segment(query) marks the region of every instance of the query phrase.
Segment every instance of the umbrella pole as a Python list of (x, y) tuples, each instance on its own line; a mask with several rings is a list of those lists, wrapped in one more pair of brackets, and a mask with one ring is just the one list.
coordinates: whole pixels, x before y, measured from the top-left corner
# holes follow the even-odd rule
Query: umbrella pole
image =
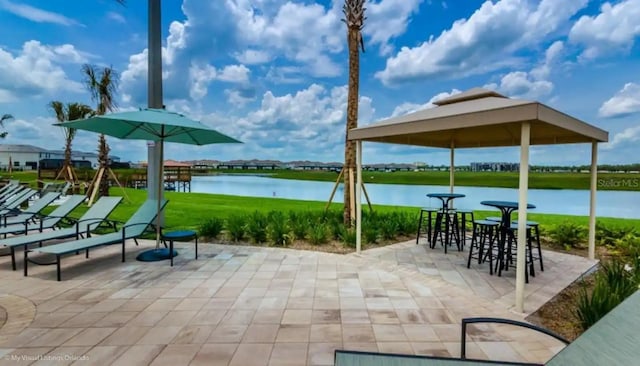
[[(163, 173), (163, 148), (164, 142), (162, 138), (159, 143), (159, 154), (160, 158), (158, 170), (158, 177), (157, 198), (156, 196), (157, 204), (156, 227), (156, 249), (159, 249), (160, 244), (161, 230), (161, 221), (160, 217), (162, 192), (164, 180)], [(164, 124), (161, 128), (162, 130), (161, 134), (164, 135)]]

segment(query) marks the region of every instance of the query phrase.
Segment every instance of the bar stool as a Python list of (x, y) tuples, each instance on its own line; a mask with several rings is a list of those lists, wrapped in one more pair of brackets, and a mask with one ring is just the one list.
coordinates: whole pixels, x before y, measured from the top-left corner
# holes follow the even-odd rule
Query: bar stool
[[(540, 237), (539, 228), (539, 223), (534, 221), (527, 221), (526, 225), (532, 228), (533, 240), (535, 241), (537, 248), (537, 256), (533, 255), (534, 260), (536, 259), (539, 261), (540, 265), (540, 271), (544, 271), (542, 254), (541, 249)], [(515, 220), (511, 222), (516, 225), (518, 224), (518, 220)]]
[(427, 242), (431, 245), (431, 238), (433, 227), (432, 214), (442, 210), (438, 208), (422, 208), (420, 212), (416, 242), (416, 246), (419, 242), (420, 236), (424, 221), (426, 216), (427, 221), (426, 226)]
[[(474, 215), (473, 210), (467, 209), (455, 209), (456, 213), (460, 215), (461, 225), (461, 231), (460, 233), (462, 237), (462, 247), (463, 249), (466, 244), (466, 228), (467, 230), (466, 224), (467, 222), (472, 223), (474, 223)], [(473, 234), (473, 228), (472, 230), (472, 236)]]
[[(493, 252), (498, 241), (499, 233), (499, 223), (494, 221), (484, 220), (479, 220), (477, 221), (473, 221), (472, 235), (471, 242), (469, 249), (469, 254), (467, 268), (470, 268), (471, 260), (473, 259), (477, 259), (479, 264), (485, 261), (487, 257), (489, 257), (490, 267), (490, 274), (493, 275), (493, 260), (496, 256)], [(485, 247), (488, 243), (488, 249), (485, 253)], [(474, 255), (474, 249), (478, 249), (476, 255)]]
[[(503, 269), (508, 270), (510, 264), (512, 264), (517, 256), (517, 239), (519, 234), (517, 225), (511, 224), (506, 233), (507, 237), (505, 241), (505, 248), (500, 248), (499, 259), (499, 268), (498, 275), (500, 276)], [(535, 278), (535, 272), (532, 251), (532, 244), (531, 227), (527, 226), (526, 228), (525, 267), (525, 282), (528, 283), (529, 279), (529, 274)]]
[(457, 215), (454, 210), (448, 210), (445, 212), (439, 210), (436, 215), (435, 224), (433, 230), (433, 236), (429, 246), (434, 249), (438, 238), (443, 246), (446, 254), (448, 250), (448, 246), (454, 239), (459, 252), (462, 250), (460, 238), (459, 224)]

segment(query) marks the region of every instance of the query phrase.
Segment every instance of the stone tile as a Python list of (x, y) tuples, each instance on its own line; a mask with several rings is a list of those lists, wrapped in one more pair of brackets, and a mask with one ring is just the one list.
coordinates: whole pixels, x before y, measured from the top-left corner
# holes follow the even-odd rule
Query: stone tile
[(155, 325), (158, 326), (181, 326), (187, 324), (189, 324), (192, 319), (197, 315), (197, 311), (181, 311), (175, 310), (170, 312), (162, 319)]
[(206, 342), (213, 331), (214, 326), (197, 325), (188, 325), (183, 327), (176, 337), (172, 341), (172, 343), (179, 344), (202, 344)]
[(117, 328), (107, 327), (105, 328), (89, 328), (85, 329), (63, 344), (66, 346), (92, 346), (97, 345), (114, 332)]
[(207, 325), (214, 326), (220, 323), (226, 314), (225, 310), (214, 309), (216, 310), (202, 310), (197, 313), (189, 322), (189, 324), (196, 325)]
[(221, 324), (216, 327), (212, 332), (208, 338), (207, 343), (239, 343), (248, 327), (247, 325)]
[(341, 318), (341, 322), (344, 324), (370, 324), (369, 314), (367, 310), (362, 309), (360, 310), (340, 310)]
[(178, 298), (159, 298), (149, 305), (145, 310), (148, 311), (170, 311), (175, 309), (184, 299)]
[(306, 364), (307, 360), (308, 343), (278, 343), (274, 344), (268, 366), (297, 366)]
[(131, 299), (126, 302), (117, 309), (119, 311), (127, 312), (132, 311), (136, 312), (145, 310), (149, 305), (153, 303), (154, 299)]
[(377, 342), (394, 342), (407, 341), (407, 338), (401, 325), (397, 325), (385, 324), (374, 324), (372, 325), (375, 337)]
[(311, 321), (313, 324), (332, 323), (341, 323), (341, 315), (340, 310), (312, 310), (312, 317)]
[(200, 349), (202, 345), (175, 344), (171, 344), (166, 346), (163, 350), (154, 360), (151, 364), (153, 366), (165, 366), (184, 365), (188, 365)]
[(308, 352), (307, 365), (313, 366), (326, 365), (333, 365), (334, 359), (334, 353), (336, 349), (342, 349), (342, 342), (338, 342), (336, 343), (310, 343), (308, 348)]
[(111, 365), (119, 366), (140, 365), (147, 365), (151, 363), (162, 351), (165, 347), (165, 345), (134, 345), (130, 347), (115, 360)]
[(435, 324), (431, 326), (435, 332), (438, 336), (441, 341), (446, 342), (452, 342), (459, 341), (461, 337), (461, 330), (460, 325), (450, 324)]
[(141, 312), (127, 324), (129, 325), (142, 326), (154, 326), (163, 318), (168, 314), (168, 311), (150, 311), (146, 310)]
[(413, 350), (410, 343), (404, 342), (390, 342), (384, 341), (386, 342), (377, 342), (379, 352), (384, 353), (410, 354), (413, 354)]
[(56, 347), (61, 345), (83, 330), (80, 328), (57, 328), (45, 333), (39, 337), (29, 342), (29, 347)]
[(199, 366), (222, 365), (228, 365), (232, 358), (236, 350), (238, 345), (234, 343), (221, 343), (217, 344), (204, 344), (200, 349), (192, 360), (189, 366)]
[(276, 339), (276, 342), (307, 342), (309, 341), (311, 325), (287, 324), (282, 324), (279, 328)]
[(129, 346), (137, 343), (151, 328), (151, 327), (128, 326), (120, 328), (115, 331), (100, 343), (101, 346)]
[(411, 342), (411, 345), (416, 355), (423, 355), (439, 357), (452, 357), (447, 348), (445, 344), (441, 342), (436, 341), (434, 342)]
[(344, 350), (360, 351), (365, 352), (378, 352), (378, 347), (377, 343), (373, 342), (354, 343), (350, 343), (344, 342), (343, 347)]
[(255, 312), (254, 310), (228, 310), (226, 314), (221, 321), (222, 324), (250, 324)]
[(310, 342), (342, 342), (342, 329), (341, 324), (312, 324), (310, 332)]
[(370, 343), (375, 344), (376, 339), (371, 325), (363, 325), (343, 324), (342, 327), (343, 341), (345, 344), (350, 343)]
[(243, 336), (242, 343), (273, 343), (279, 330), (280, 326), (279, 324), (253, 324), (248, 327)]
[(334, 309), (341, 309), (340, 306), (340, 298), (336, 296), (337, 297), (318, 297), (316, 296), (313, 300), (313, 309), (325, 309), (329, 310)]
[(412, 342), (436, 342), (440, 341), (438, 336), (430, 325), (424, 324), (403, 324), (402, 327), (408, 340)]
[(92, 348), (82, 356), (87, 359), (79, 359), (71, 364), (75, 366), (86, 365), (88, 360), (91, 364), (100, 365), (110, 365), (127, 350), (129, 346), (106, 346), (100, 345)]
[(253, 324), (280, 324), (283, 316), (284, 310), (261, 310), (256, 312), (252, 321)]
[(142, 345), (152, 345), (169, 344), (177, 335), (183, 328), (180, 326), (154, 326), (148, 330), (146, 334), (139, 340), (138, 340), (137, 344)]
[(395, 311), (391, 310), (369, 310), (368, 313), (372, 324), (399, 324), (400, 322)]
[(286, 309), (283, 315), (282, 324), (311, 324), (312, 310), (298, 310)]
[(229, 365), (230, 366), (240, 366), (253, 365), (257, 366), (264, 365), (268, 365), (269, 360), (273, 346), (271, 343), (264, 344), (258, 343), (252, 344), (240, 344), (237, 349)]
[(83, 312), (65, 321), (64, 325), (67, 327), (75, 327), (84, 328), (89, 327), (93, 324), (105, 317), (109, 313), (105, 312)]

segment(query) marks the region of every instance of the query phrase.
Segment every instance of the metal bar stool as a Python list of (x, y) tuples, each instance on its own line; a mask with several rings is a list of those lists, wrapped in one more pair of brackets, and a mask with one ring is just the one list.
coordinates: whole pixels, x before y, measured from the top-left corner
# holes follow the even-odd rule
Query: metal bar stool
[(440, 211), (440, 208), (422, 208), (420, 212), (416, 241), (417, 245), (419, 242), (422, 227), (423, 227), (425, 216), (427, 221), (425, 227), (426, 225), (427, 242), (431, 245), (431, 238), (433, 227), (432, 214)]
[[(499, 255), (499, 268), (498, 275), (500, 276), (503, 269), (508, 271), (509, 265), (513, 263), (517, 252), (517, 238), (519, 234), (517, 225), (512, 224), (506, 231), (507, 237), (505, 241), (505, 247), (500, 249), (501, 253)], [(525, 262), (525, 282), (528, 283), (529, 279), (529, 274), (535, 278), (534, 262), (532, 252), (532, 242), (531, 227), (526, 226), (526, 233)]]
[[(490, 266), (489, 265), (490, 274), (493, 275), (493, 260), (496, 256), (494, 253), (496, 245), (498, 241), (500, 223), (498, 222), (486, 220), (479, 220), (477, 221), (473, 221), (473, 225), (471, 243), (469, 249), (469, 254), (467, 268), (470, 268), (472, 258), (473, 259), (477, 259), (479, 264), (486, 261), (487, 257), (489, 258)], [(474, 249), (478, 250), (474, 256)], [(488, 244), (488, 248), (484, 247)]]
[(439, 210), (436, 215), (435, 224), (433, 230), (433, 236), (430, 245), (431, 248), (435, 248), (438, 238), (443, 246), (446, 254), (448, 250), (448, 246), (455, 240), (458, 251), (462, 251), (459, 223), (457, 213), (453, 210), (448, 210), (445, 212)]
[[(534, 242), (535, 241), (537, 248), (537, 256), (533, 255), (534, 260), (536, 259), (539, 261), (540, 265), (540, 270), (544, 272), (543, 260), (542, 256), (540, 238), (539, 227), (539, 223), (534, 221), (527, 221), (527, 226), (532, 228), (532, 233)], [(515, 220), (511, 222), (516, 225), (518, 224), (518, 220)]]
[[(464, 248), (466, 244), (466, 233), (467, 229), (466, 224), (467, 222), (472, 223), (474, 223), (474, 215), (473, 210), (467, 209), (455, 209), (456, 213), (460, 215), (461, 224), (461, 228), (460, 234), (462, 237), (462, 248)], [(472, 230), (472, 236), (473, 234), (473, 228)], [(469, 219), (466, 218), (468, 217)]]

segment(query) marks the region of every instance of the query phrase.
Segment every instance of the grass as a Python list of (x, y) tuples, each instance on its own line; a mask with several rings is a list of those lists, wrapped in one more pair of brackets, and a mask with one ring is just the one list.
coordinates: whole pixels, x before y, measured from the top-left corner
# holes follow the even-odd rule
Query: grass
[[(363, 172), (363, 179), (365, 183), (403, 184), (412, 185), (449, 185), (449, 171), (404, 172), (368, 172)], [(529, 189), (590, 189), (590, 173), (543, 173), (531, 172), (529, 176)], [(461, 171), (455, 173), (455, 186), (477, 186), (490, 187), (517, 188), (519, 183), (519, 176), (517, 172), (473, 172)], [(272, 178), (303, 180), (324, 181), (335, 181), (339, 173), (326, 171), (264, 170), (222, 170), (213, 172), (216, 174), (267, 174)], [(598, 177), (598, 190), (617, 190), (640, 191), (640, 174), (626, 173), (601, 173)]]
[[(207, 220), (211, 218), (218, 218), (225, 219), (232, 215), (247, 216), (256, 211), (263, 213), (276, 210), (287, 213), (291, 211), (313, 211), (322, 212), (327, 202), (293, 200), (274, 198), (258, 198), (199, 193), (166, 192), (165, 197), (170, 201), (166, 208), (165, 223), (166, 230), (183, 229), (191, 229), (196, 230)], [(126, 221), (147, 198), (147, 192), (143, 190), (125, 189), (129, 200), (124, 199), (109, 218), (120, 221)], [(564, 222), (568, 222), (587, 226), (589, 217), (563, 215), (541, 214), (530, 214), (528, 219), (538, 221), (542, 227), (549, 226)], [(640, 219), (598, 218), (599, 222), (609, 225), (626, 226), (640, 226)], [(374, 211), (379, 212), (386, 212), (397, 211), (415, 214), (418, 209), (413, 207), (374, 205)], [(475, 211), (475, 217), (496, 216), (499, 211)], [(73, 216), (78, 217), (87, 210), (86, 206), (81, 206), (75, 210)], [(342, 204), (336, 202), (330, 206), (330, 210), (342, 210)], [(122, 195), (122, 189), (113, 187), (110, 192), (114, 195)]]

